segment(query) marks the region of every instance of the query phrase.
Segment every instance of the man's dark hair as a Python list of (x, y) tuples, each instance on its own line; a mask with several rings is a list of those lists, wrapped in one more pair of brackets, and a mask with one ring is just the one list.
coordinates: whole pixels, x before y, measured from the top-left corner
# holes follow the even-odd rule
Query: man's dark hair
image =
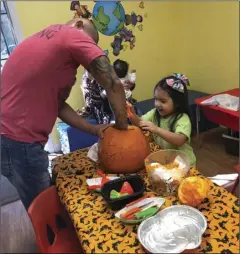
[(113, 64), (114, 69), (116, 73), (119, 78), (122, 78), (126, 77), (127, 73), (128, 73), (129, 65), (127, 62), (119, 59), (117, 59)]

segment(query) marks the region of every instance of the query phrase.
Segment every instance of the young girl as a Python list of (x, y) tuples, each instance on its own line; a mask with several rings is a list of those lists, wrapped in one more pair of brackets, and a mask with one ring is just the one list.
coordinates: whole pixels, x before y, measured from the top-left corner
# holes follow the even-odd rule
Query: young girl
[(180, 150), (188, 154), (191, 162), (191, 166), (194, 167), (196, 163), (196, 159), (192, 147), (190, 146), (191, 124), (188, 111), (188, 92), (186, 87), (189, 83), (188, 79), (183, 74), (175, 74), (162, 79), (154, 88), (155, 108), (144, 115), (140, 118), (137, 116), (132, 106), (129, 104), (132, 113), (129, 117), (134, 125), (141, 127), (143, 130), (147, 130), (153, 133), (155, 142), (164, 149), (175, 149)]

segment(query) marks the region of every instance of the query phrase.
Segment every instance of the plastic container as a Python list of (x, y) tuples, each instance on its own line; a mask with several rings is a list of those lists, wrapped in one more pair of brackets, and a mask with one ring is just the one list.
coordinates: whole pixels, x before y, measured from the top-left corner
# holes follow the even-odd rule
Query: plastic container
[[(104, 199), (112, 209), (113, 210), (119, 210), (123, 208), (127, 204), (141, 197), (143, 194), (145, 190), (145, 184), (142, 178), (138, 175), (130, 175), (132, 176), (128, 176), (111, 181), (104, 184), (101, 190), (101, 194)], [(122, 197), (118, 199), (110, 199), (110, 192), (113, 190), (120, 192), (122, 186), (125, 181), (126, 181), (130, 184), (134, 191), (134, 193), (130, 195)]]
[(190, 168), (190, 159), (188, 155), (182, 151), (170, 149), (158, 151), (149, 155), (145, 160), (145, 166), (148, 174), (149, 182), (153, 191), (162, 196), (175, 195), (177, 191), (178, 187), (181, 182), (186, 176)]
[(223, 134), (222, 136), (224, 140), (225, 151), (229, 154), (236, 156), (239, 156), (239, 144), (240, 140), (237, 136), (236, 134), (236, 137)]

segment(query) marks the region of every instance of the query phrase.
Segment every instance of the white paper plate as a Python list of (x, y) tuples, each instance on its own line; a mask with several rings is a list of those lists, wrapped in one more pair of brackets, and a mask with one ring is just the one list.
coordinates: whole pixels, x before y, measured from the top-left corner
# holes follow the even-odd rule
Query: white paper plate
[(151, 204), (152, 207), (154, 204), (157, 205), (158, 209), (157, 213), (162, 205), (165, 203), (165, 199), (163, 198), (154, 197), (152, 198), (147, 198), (140, 201), (139, 202), (132, 205), (128, 207), (126, 207), (122, 209), (115, 214), (115, 217), (121, 221), (128, 224), (137, 224), (150, 217), (147, 217), (142, 219), (136, 220), (126, 220), (121, 218), (120, 215), (121, 214), (126, 212), (133, 208), (141, 206), (146, 204), (152, 201), (155, 203)]
[[(95, 178), (87, 179), (86, 181), (88, 186), (98, 185), (102, 184), (101, 183), (102, 178), (100, 176), (99, 178)], [(121, 177), (113, 176), (107, 176), (107, 178), (111, 179), (109, 180), (114, 180), (119, 178)], [(96, 189), (95, 191), (100, 192), (100, 189)]]

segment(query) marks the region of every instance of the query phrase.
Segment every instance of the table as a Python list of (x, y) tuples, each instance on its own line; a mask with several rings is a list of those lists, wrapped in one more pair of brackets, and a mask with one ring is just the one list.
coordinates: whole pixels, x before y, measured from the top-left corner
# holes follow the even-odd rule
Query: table
[[(75, 228), (83, 249), (87, 253), (146, 253), (137, 239), (137, 225), (126, 225), (116, 220), (113, 212), (106, 204), (101, 195), (88, 191), (86, 182), (86, 178), (97, 177), (96, 168), (99, 166), (87, 158), (87, 153), (88, 149), (82, 149), (56, 158), (53, 162), (53, 171), (59, 196), (73, 222)], [(207, 217), (208, 227), (203, 236), (203, 240), (199, 248), (189, 253), (197, 252), (212, 253), (239, 253), (239, 200), (234, 196), (221, 187), (217, 186), (211, 182), (209, 196), (198, 209)], [(163, 208), (172, 205), (180, 204), (175, 196), (167, 197)], [(145, 180), (147, 187), (147, 193), (151, 196), (156, 196), (150, 189), (145, 170), (141, 170), (140, 174)], [(154, 151), (160, 150), (158, 146), (151, 142), (151, 150)], [(192, 169), (190, 175), (201, 175), (196, 169)]]
[[(222, 108), (217, 106), (205, 105), (201, 104), (201, 102), (212, 97), (212, 96), (217, 95), (217, 94), (213, 94), (215, 95), (206, 96), (195, 100), (195, 104), (197, 105), (196, 110), (196, 115), (197, 135), (197, 139), (199, 142), (199, 132), (200, 112), (200, 106), (208, 120), (215, 123), (226, 127), (234, 131), (239, 131), (239, 122), (240, 112), (238, 111), (234, 111)], [(228, 91), (223, 92), (218, 94), (227, 94), (239, 97), (240, 92), (240, 88), (236, 88)]]

